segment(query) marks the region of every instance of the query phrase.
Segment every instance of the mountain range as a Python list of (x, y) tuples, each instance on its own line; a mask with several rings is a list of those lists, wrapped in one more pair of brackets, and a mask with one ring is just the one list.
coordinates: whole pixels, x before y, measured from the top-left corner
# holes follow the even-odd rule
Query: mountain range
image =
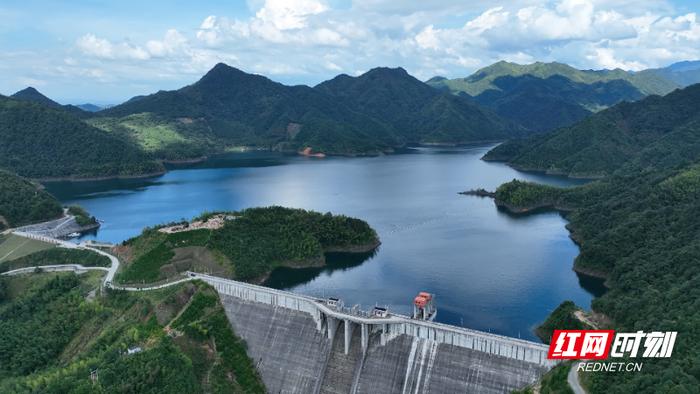
[(100, 112), (101, 116), (119, 118), (146, 113), (164, 123), (179, 123), (193, 130), (197, 128), (210, 130), (213, 137), (230, 144), (261, 146), (285, 151), (311, 147), (315, 150), (331, 154), (374, 154), (410, 144), (428, 143), (457, 144), (514, 137), (522, 134), (522, 128), (467, 100), (437, 91), (411, 76), (403, 69), (376, 68), (356, 78), (342, 75), (313, 88), (306, 86), (286, 86), (259, 75), (249, 74), (224, 64), (218, 64), (197, 82), (176, 91), (165, 91), (131, 100), (125, 103)]
[[(374, 155), (417, 144), (458, 144), (502, 140), (514, 140), (491, 153), (489, 159), (508, 158), (525, 136), (537, 140), (553, 137), (538, 134), (573, 124), (585, 118), (594, 123), (603, 118), (590, 115), (621, 102), (641, 100), (649, 93), (665, 93), (696, 78), (700, 62), (684, 62), (664, 68), (632, 73), (619, 70), (578, 70), (562, 63), (537, 63), (526, 65), (498, 62), (466, 78), (453, 80), (436, 77), (424, 84), (400, 68), (376, 68), (356, 77), (343, 74), (312, 87), (283, 85), (260, 75), (250, 74), (224, 64), (218, 64), (196, 82), (180, 89), (135, 97), (119, 105), (94, 112), (85, 111), (76, 106), (58, 104), (31, 87), (0, 99), (0, 109), (6, 116), (0, 118), (0, 167), (34, 178), (64, 177), (128, 176), (163, 171), (160, 161), (189, 160), (221, 152), (233, 147), (246, 146), (290, 152), (311, 148), (312, 152), (341, 155)], [(587, 167), (552, 164), (546, 170), (585, 176), (595, 176), (606, 172), (607, 162), (597, 161)], [(512, 164), (541, 169), (548, 156), (544, 155), (534, 164), (522, 159)], [(613, 160), (624, 160), (623, 152)]]
[(639, 72), (630, 72), (618, 69), (612, 70), (579, 70), (565, 64), (539, 62), (523, 65), (501, 61), (479, 70), (465, 78), (450, 79), (435, 77), (427, 81), (430, 86), (472, 99), (483, 106), (490, 108), (503, 117), (517, 122), (532, 131), (546, 131), (573, 124), (591, 114), (623, 101), (634, 101), (651, 94), (664, 95), (674, 90), (700, 81), (700, 61), (677, 63), (665, 68), (644, 70)]
[[(693, 154), (697, 148), (694, 144), (699, 137), (697, 131), (700, 124), (700, 83), (675, 91), (663, 97), (654, 95), (634, 103), (621, 103), (593, 115), (572, 126), (559, 129), (548, 134), (533, 136), (528, 139), (509, 141), (492, 150), (485, 156), (486, 160), (506, 161), (517, 168), (578, 177), (600, 177), (612, 174), (631, 162), (638, 161), (637, 168), (648, 169), (659, 166), (665, 161), (675, 160), (677, 155)], [(667, 151), (662, 156), (659, 151)]]
[[(699, 386), (698, 376), (686, 367), (697, 362), (700, 349), (700, 311), (698, 307), (700, 275), (700, 222), (697, 217), (700, 206), (700, 83), (662, 96), (650, 96), (634, 103), (621, 103), (593, 115), (571, 126), (523, 140), (507, 142), (490, 151), (485, 158), (505, 160), (515, 167), (576, 176), (595, 176), (601, 178), (577, 187), (559, 188), (514, 180), (497, 188), (495, 197), (500, 207), (517, 212), (556, 208), (566, 216), (571, 236), (581, 248), (573, 267), (578, 273), (604, 278), (607, 291), (590, 303), (595, 316), (605, 316), (605, 327), (621, 332), (666, 330), (679, 332), (672, 357), (647, 366), (637, 374), (587, 374), (586, 388), (590, 393), (629, 392), (690, 392)], [(576, 328), (559, 325), (559, 329)]]
[(117, 136), (91, 126), (62, 106), (53, 109), (47, 105), (0, 96), (0, 168), (31, 178), (62, 177), (91, 177), (129, 175), (158, 172), (164, 170), (160, 164), (151, 160), (134, 144)]
[(36, 103), (54, 109), (61, 109), (81, 117), (87, 115), (80, 107), (72, 105), (62, 105), (52, 100), (38, 91), (38, 90), (33, 87), (28, 87), (9, 96), (17, 100)]

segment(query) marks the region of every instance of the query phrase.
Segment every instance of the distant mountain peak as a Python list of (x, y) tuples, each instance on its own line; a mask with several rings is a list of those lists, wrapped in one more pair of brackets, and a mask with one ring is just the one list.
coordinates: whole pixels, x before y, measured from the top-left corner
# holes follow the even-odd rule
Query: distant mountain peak
[(391, 76), (409, 76), (408, 72), (404, 68), (400, 67), (393, 68), (389, 67), (375, 67), (360, 76), (382, 75)]
[(447, 80), (447, 78), (443, 76), (433, 76), (433, 77), (427, 80), (426, 83), (434, 83)]
[(202, 79), (213, 78), (225, 77), (245, 75), (250, 75), (241, 70), (236, 68), (220, 62), (218, 63), (202, 77)]
[(248, 73), (237, 68), (228, 65), (224, 63), (218, 63), (195, 84), (203, 87), (206, 86), (209, 88), (217, 88), (222, 86), (244, 82), (249, 83), (253, 81), (260, 82), (264, 80), (271, 82), (268, 78), (255, 74)]
[(50, 107), (55, 108), (61, 107), (61, 105), (41, 93), (33, 87), (30, 86), (13, 94), (11, 97), (19, 100), (37, 103)]

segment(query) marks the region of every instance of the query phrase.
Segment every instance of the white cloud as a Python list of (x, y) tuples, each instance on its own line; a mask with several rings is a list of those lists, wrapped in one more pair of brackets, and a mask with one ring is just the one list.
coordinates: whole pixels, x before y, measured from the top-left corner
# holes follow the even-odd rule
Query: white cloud
[(83, 53), (104, 59), (128, 59), (145, 60), (150, 57), (149, 53), (141, 47), (132, 45), (126, 42), (114, 44), (105, 39), (99, 38), (92, 34), (86, 34), (77, 40), (77, 46)]
[(271, 23), (277, 30), (298, 29), (306, 27), (308, 16), (320, 14), (328, 9), (327, 5), (322, 2), (313, 0), (267, 0), (262, 8), (256, 13), (256, 17), (264, 23)]
[(391, 0), (355, 0), (348, 6), (334, 8), (336, 1), (314, 0), (249, 0), (250, 16), (211, 15), (188, 26), (168, 30), (160, 37), (138, 40), (111, 40), (94, 31), (83, 35), (75, 43), (76, 53), (62, 54), (64, 73), (90, 75), (89, 70), (101, 70), (92, 74), (94, 78), (120, 80), (147, 79), (190, 81), (220, 60), (248, 71), (271, 75), (284, 82), (313, 84), (341, 72), (352, 74), (378, 66), (402, 66), (418, 78), (426, 79), (437, 74), (453, 77), (465, 76), (479, 68), (500, 60), (528, 63), (535, 61), (560, 61), (582, 68), (622, 68), (632, 70), (663, 66), (675, 61), (700, 58), (700, 21), (695, 13), (678, 13), (662, 0), (504, 0), (495, 8), (492, 1), (430, 0), (408, 4)]

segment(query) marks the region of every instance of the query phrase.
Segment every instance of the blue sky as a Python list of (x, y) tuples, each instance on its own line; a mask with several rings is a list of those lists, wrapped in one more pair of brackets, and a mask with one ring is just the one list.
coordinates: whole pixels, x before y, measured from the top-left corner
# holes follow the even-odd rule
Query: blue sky
[(425, 0), (419, 1), (365, 0), (133, 1), (76, 1), (4, 0), (0, 5), (0, 93), (9, 94), (30, 85), (62, 103), (117, 103), (135, 95), (151, 93), (161, 89), (174, 89), (193, 82), (219, 61), (288, 84), (315, 84), (340, 73), (356, 75), (376, 66), (402, 66), (421, 80), (436, 75), (460, 78), (501, 59), (527, 64), (536, 61), (560, 61), (582, 68), (620, 68), (631, 70), (665, 66), (676, 61), (700, 59), (700, 1), (633, 0), (522, 0), (500, 1)]

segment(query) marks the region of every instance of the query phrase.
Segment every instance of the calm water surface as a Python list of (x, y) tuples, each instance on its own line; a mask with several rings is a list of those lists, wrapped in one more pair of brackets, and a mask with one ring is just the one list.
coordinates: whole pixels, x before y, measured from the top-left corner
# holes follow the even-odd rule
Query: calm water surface
[(419, 290), (436, 293), (438, 305), (438, 321), (518, 337), (535, 339), (532, 328), (566, 298), (586, 308), (598, 287), (579, 278), (570, 268), (579, 250), (568, 237), (564, 219), (557, 212), (521, 217), (513, 217), (497, 210), (491, 199), (459, 195), (459, 191), (482, 187), (492, 190), (500, 184), (515, 178), (566, 186), (577, 181), (518, 172), (502, 164), (482, 162), (480, 158), (490, 145), (455, 149), (418, 149), (412, 153), (372, 158), (329, 158), (321, 160), (258, 152), (227, 155), (190, 168), (174, 170), (160, 177), (150, 179), (48, 184), (48, 189), (66, 204), (79, 203), (104, 222), (98, 233), (86, 237), (116, 242), (138, 235), (143, 227), (195, 216), (206, 210), (235, 210), (256, 206), (279, 205), (340, 213), (364, 219), (376, 229), (383, 243), (377, 252), (362, 256), (329, 255), (329, 266), (323, 269), (277, 270), (270, 278), (267, 285), (317, 296), (339, 296), (348, 304), (385, 305), (398, 312), (409, 313), (411, 300)]

